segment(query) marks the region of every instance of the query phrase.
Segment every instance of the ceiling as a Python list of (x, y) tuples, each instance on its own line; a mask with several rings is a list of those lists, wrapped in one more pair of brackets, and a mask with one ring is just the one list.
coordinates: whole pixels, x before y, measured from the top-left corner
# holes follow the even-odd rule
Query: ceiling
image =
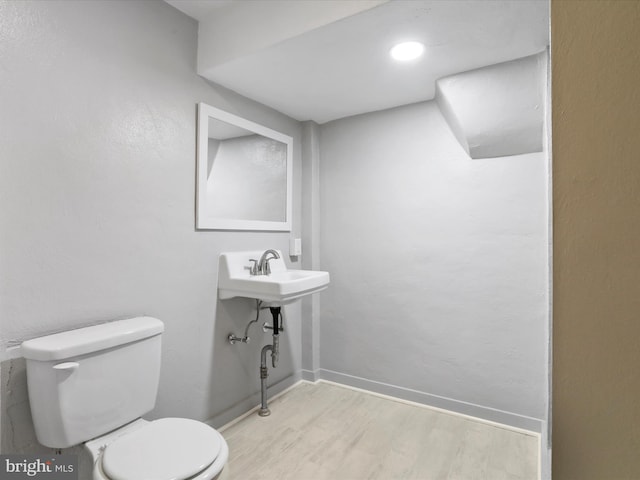
[[(299, 23), (289, 17), (286, 25), (305, 25), (305, 28), (292, 29), (289, 35), (275, 35), (270, 42), (261, 42), (251, 35), (269, 37), (275, 32), (261, 29), (269, 27), (270, 16), (258, 11), (258, 23), (244, 20), (251, 13), (248, 8), (264, 8), (272, 2), (274, 18), (295, 3), (300, 10), (304, 2), (228, 0), (165, 0), (200, 22), (199, 49), (199, 73), (209, 80), (271, 107), (300, 121), (311, 120), (321, 123), (344, 117), (432, 99), (435, 94), (435, 80), (445, 76), (530, 55), (544, 50), (549, 44), (549, 0), (398, 0), (369, 2), (363, 10), (317, 25), (304, 20), (300, 12), (288, 12), (301, 18)], [(242, 42), (250, 43), (249, 47), (226, 56), (210, 57), (203, 32), (206, 25), (221, 31), (221, 26), (228, 27), (226, 37), (216, 39), (218, 45), (236, 45)], [(401, 64), (391, 59), (388, 52), (396, 42), (417, 39), (425, 44), (426, 52), (419, 60)], [(340, 2), (325, 1), (323, 5), (338, 8)], [(273, 30), (287, 30), (281, 24), (273, 23)]]

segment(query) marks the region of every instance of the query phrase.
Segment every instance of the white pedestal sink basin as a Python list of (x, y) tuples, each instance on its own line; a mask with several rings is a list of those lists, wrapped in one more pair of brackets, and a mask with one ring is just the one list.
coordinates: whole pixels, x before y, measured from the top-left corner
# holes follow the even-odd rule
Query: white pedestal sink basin
[(236, 297), (244, 297), (262, 300), (274, 304), (284, 304), (289, 303), (303, 296), (318, 292), (327, 288), (330, 281), (329, 273), (325, 271), (299, 270), (287, 269), (283, 259), (282, 253), (278, 251), (280, 258), (274, 258), (269, 261), (272, 274), (266, 275), (252, 275), (250, 271), (252, 263), (250, 259), (259, 260), (264, 251), (243, 251), (239, 252), (225, 252), (220, 255), (219, 260), (218, 293), (221, 300)]

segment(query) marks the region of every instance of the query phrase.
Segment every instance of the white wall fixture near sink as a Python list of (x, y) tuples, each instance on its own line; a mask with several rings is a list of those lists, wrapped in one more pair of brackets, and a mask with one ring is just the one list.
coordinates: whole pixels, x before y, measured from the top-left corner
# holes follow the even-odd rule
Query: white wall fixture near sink
[(287, 269), (281, 251), (275, 250), (280, 258), (271, 258), (268, 262), (270, 269), (270, 274), (252, 273), (253, 266), (258, 264), (265, 251), (252, 251), (230, 252), (221, 253), (219, 259), (219, 271), (218, 286), (219, 296), (221, 300), (237, 297), (244, 297), (262, 300), (274, 304), (287, 304), (303, 296), (318, 292), (327, 288), (330, 281), (329, 273), (325, 271), (301, 270)]

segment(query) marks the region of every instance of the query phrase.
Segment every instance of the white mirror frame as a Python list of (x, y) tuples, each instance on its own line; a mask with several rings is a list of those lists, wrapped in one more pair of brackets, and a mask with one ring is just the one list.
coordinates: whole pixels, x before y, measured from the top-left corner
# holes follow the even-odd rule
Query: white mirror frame
[[(293, 138), (238, 116), (203, 103), (198, 103), (198, 117), (197, 140), (196, 225), (196, 229), (235, 230), (274, 231), (291, 231), (292, 205), (292, 174)], [(287, 148), (286, 169), (286, 205), (284, 222), (274, 221), (230, 219), (216, 217), (212, 215), (206, 201), (208, 149), (208, 132), (209, 118), (213, 118), (242, 128), (286, 144)]]

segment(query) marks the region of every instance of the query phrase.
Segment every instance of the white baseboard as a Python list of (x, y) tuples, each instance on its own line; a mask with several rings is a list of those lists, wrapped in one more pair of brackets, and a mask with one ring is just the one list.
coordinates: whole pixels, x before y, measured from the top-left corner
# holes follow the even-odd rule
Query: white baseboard
[(302, 380), (313, 383), (317, 382), (320, 378), (320, 371), (318, 370), (313, 371), (304, 369), (301, 371), (302, 379)]
[[(475, 420), (526, 433), (539, 435), (542, 431), (544, 424), (543, 420), (478, 405), (384, 383), (378, 382), (325, 369), (321, 369), (317, 372), (318, 380), (325, 381), (353, 388), (407, 402), (441, 410), (447, 413), (470, 417)], [(304, 380), (315, 372), (303, 371), (302, 375)]]

